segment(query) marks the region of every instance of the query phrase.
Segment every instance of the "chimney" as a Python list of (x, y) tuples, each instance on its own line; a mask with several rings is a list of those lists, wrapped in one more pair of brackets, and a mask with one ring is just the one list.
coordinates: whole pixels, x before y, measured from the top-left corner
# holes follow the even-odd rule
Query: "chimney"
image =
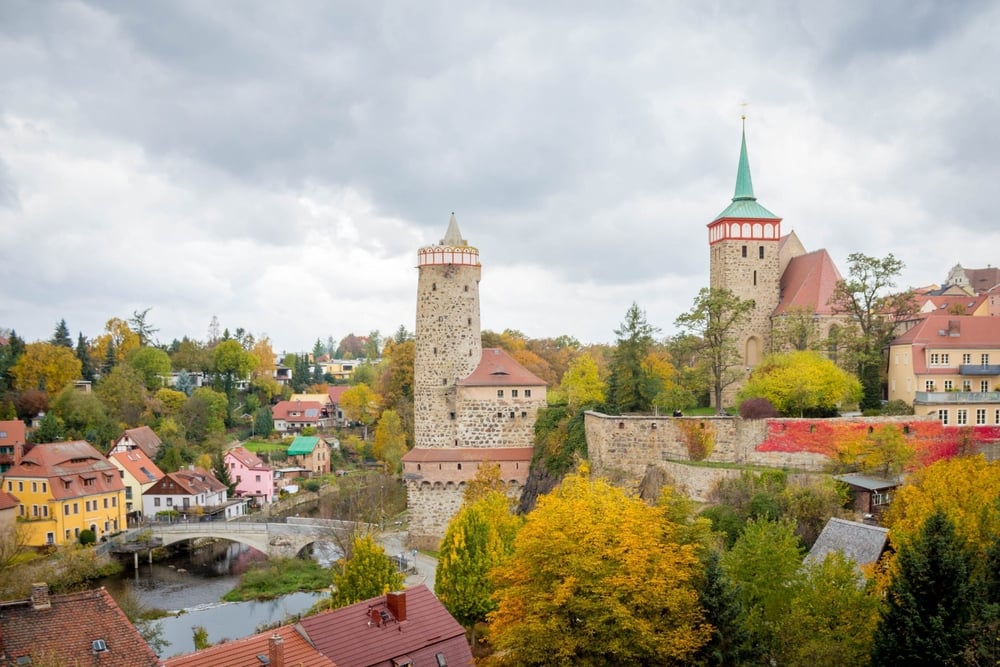
[(284, 654), (283, 639), (279, 634), (275, 633), (269, 638), (268, 645), (268, 655), (270, 667), (284, 667)]
[(393, 616), (397, 622), (402, 622), (407, 620), (406, 613), (406, 595), (405, 591), (396, 591), (387, 593), (386, 598), (386, 603), (388, 610)]
[(33, 583), (31, 587), (31, 599), (33, 610), (43, 610), (51, 608), (51, 603), (49, 595), (49, 589), (47, 583)]

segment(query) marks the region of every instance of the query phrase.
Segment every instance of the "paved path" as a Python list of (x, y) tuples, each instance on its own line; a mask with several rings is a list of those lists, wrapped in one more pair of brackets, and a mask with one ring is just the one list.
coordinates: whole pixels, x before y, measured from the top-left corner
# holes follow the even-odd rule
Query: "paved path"
[[(410, 587), (424, 582), (433, 593), (435, 584), (435, 575), (437, 564), (437, 559), (418, 551), (416, 555), (416, 573), (406, 574), (405, 586)], [(403, 554), (408, 561), (412, 563), (414, 550), (406, 550), (405, 545), (407, 536), (406, 532), (385, 532), (380, 536), (380, 541), (388, 556), (393, 557)]]

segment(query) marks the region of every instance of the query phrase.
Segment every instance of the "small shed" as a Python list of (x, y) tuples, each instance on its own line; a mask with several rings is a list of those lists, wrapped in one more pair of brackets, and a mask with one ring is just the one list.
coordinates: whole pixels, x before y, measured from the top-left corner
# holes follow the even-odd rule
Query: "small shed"
[(857, 512), (874, 515), (880, 514), (888, 505), (896, 488), (902, 485), (901, 478), (885, 479), (858, 473), (851, 473), (837, 476), (836, 480), (846, 483), (850, 488), (854, 501), (854, 508)]
[(838, 551), (859, 566), (876, 562), (888, 547), (888, 529), (879, 526), (836, 518), (831, 518), (804, 559), (804, 563), (818, 563), (823, 561), (830, 552)]

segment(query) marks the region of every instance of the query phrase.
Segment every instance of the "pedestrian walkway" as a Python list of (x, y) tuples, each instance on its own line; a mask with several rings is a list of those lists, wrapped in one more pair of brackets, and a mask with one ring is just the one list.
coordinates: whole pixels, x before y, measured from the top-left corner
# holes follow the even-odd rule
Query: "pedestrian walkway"
[(405, 546), (408, 533), (404, 531), (383, 532), (379, 539), (388, 557), (395, 558), (402, 556), (407, 561), (408, 569), (404, 586), (409, 587), (423, 583), (432, 591), (434, 590), (437, 559), (413, 549), (406, 550)]

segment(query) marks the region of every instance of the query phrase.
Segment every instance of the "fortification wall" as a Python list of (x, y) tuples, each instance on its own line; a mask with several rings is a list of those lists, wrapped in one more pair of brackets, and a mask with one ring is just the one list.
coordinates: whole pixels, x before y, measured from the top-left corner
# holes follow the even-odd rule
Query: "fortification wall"
[[(461, 507), (466, 483), (432, 483), (425, 481), (407, 481), (408, 529), (409, 547), (414, 548), (437, 550), (444, 535), (448, 524)], [(519, 498), (523, 487), (521, 484), (509, 484), (507, 495), (515, 501)]]
[(460, 447), (531, 447), (533, 443), (534, 429), (539, 405), (544, 403), (544, 390), (539, 392), (541, 398), (528, 400), (522, 399), (517, 400), (479, 397), (460, 387), (458, 392), (457, 409), (459, 420), (457, 435)]

